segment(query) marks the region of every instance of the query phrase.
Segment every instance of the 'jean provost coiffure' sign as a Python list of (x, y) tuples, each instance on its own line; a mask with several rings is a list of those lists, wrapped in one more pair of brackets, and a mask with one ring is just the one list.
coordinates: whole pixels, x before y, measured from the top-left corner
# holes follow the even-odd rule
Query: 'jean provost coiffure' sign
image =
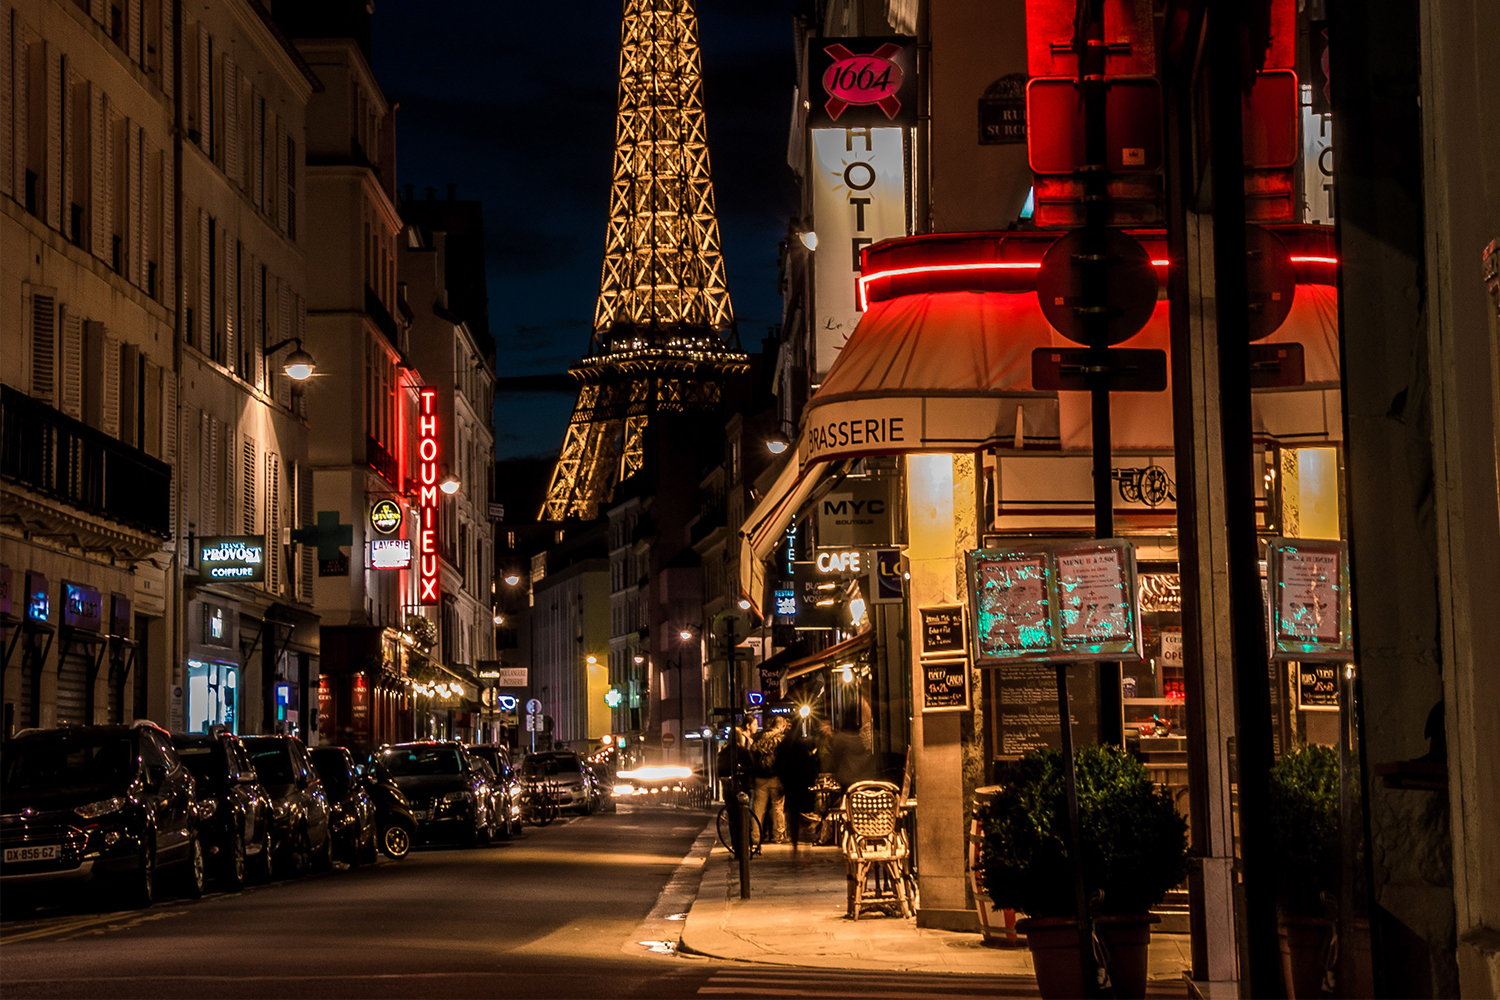
[(981, 665), (1028, 662), (1055, 663), (1141, 659), (1141, 640), (1134, 553), (1131, 543), (1120, 539), (1022, 544), (970, 552), (967, 556), (973, 622), (972, 641), (975, 662)]
[(266, 545), (264, 536), (213, 536), (200, 538), (198, 544), (198, 562), (201, 575), (214, 580), (249, 583), (262, 582), (265, 578)]

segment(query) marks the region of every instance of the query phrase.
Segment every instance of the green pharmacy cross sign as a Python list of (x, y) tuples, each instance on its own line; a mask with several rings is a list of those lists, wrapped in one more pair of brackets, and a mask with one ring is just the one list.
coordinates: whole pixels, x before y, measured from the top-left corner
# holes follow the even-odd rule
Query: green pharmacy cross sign
[(336, 511), (318, 511), (315, 526), (297, 529), (292, 532), (292, 541), (306, 545), (316, 545), (319, 577), (349, 575), (349, 556), (344, 550), (353, 545), (353, 525), (340, 523), (340, 514)]
[(967, 556), (972, 619), (972, 650), (976, 664), (1109, 662), (1142, 657), (1134, 552), (1129, 542), (1115, 538), (1092, 541), (1033, 543), (972, 551)]

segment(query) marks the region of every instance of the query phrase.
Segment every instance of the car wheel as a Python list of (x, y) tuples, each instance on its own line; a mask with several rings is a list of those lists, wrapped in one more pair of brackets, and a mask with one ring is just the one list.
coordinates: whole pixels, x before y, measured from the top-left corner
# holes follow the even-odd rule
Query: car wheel
[(226, 859), (222, 876), (224, 887), (227, 891), (238, 891), (244, 887), (247, 879), (247, 868), (246, 847), (243, 832), (237, 831), (233, 839), (229, 855)]
[(306, 875), (309, 867), (311, 850), (306, 827), (300, 824), (291, 834), (289, 843), (282, 860), (282, 869), (283, 877), (292, 878), (299, 878)]
[(269, 821), (265, 827), (260, 846), (252, 869), (255, 881), (263, 883), (271, 882), (273, 875), (274, 850)]
[(205, 870), (203, 850), (201, 841), (196, 833), (191, 836), (189, 859), (182, 876), (182, 893), (189, 898), (197, 898), (203, 895), (205, 880)]
[(391, 824), (381, 831), (380, 839), (381, 847), (387, 855), (395, 859), (404, 858), (411, 848), (412, 840), (410, 832), (403, 826), (399, 824)]
[(123, 901), (127, 906), (141, 908), (150, 907), (155, 899), (156, 856), (154, 838), (149, 837), (143, 838), (137, 870), (127, 876), (123, 889)]
[(357, 852), (363, 864), (373, 864), (378, 860), (377, 845), (377, 833), (373, 824), (363, 829)]

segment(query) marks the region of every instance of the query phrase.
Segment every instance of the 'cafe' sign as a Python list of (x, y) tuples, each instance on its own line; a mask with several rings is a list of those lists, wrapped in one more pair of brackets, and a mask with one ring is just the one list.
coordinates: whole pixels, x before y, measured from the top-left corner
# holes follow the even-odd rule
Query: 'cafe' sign
[(232, 582), (262, 582), (265, 577), (265, 536), (217, 536), (200, 538), (198, 552), (200, 572), (211, 579)]

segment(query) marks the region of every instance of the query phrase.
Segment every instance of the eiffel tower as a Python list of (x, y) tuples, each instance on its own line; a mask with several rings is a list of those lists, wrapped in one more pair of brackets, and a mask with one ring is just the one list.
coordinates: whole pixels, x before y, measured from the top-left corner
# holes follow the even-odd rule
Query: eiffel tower
[(618, 483), (646, 466), (648, 428), (676, 414), (711, 413), (719, 408), (725, 377), (748, 370), (748, 357), (740, 351), (725, 276), (709, 166), (695, 0), (624, 0), (617, 124), (605, 257), (589, 352), (570, 372), (582, 385), (541, 514), (541, 520), (594, 519)]

